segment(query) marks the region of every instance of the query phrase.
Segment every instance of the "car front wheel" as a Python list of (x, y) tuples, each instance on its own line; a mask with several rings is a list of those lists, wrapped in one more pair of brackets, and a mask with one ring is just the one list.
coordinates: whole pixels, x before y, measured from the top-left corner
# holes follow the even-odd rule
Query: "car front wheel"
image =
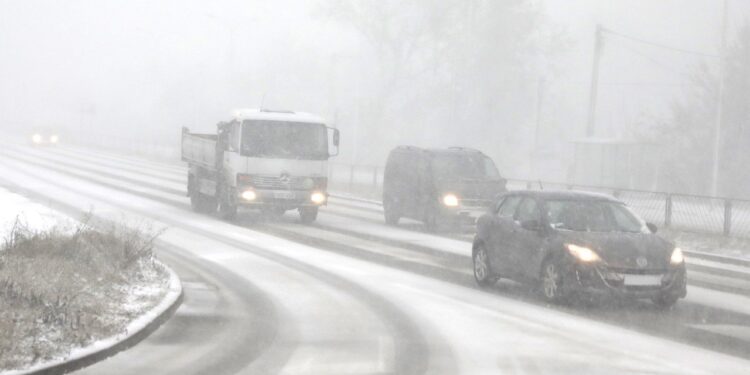
[(562, 271), (560, 267), (554, 259), (550, 259), (543, 264), (541, 274), (541, 283), (540, 287), (543, 298), (548, 302), (553, 303), (562, 303), (566, 302), (567, 298), (563, 288), (563, 282)]
[(497, 276), (493, 274), (491, 269), (488, 254), (483, 245), (479, 245), (473, 256), (474, 276), (477, 283), (481, 288), (487, 288), (493, 285), (497, 282), (498, 278)]

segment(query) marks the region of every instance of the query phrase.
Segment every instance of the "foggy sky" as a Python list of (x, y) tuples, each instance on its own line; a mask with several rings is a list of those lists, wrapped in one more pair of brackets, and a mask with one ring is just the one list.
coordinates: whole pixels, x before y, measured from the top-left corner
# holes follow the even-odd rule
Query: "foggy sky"
[[(310, 111), (339, 122), (346, 142), (355, 146), (358, 133), (354, 111), (356, 95), (343, 88), (356, 86), (359, 78), (369, 72), (351, 69), (366, 64), (370, 57), (368, 44), (351, 28), (326, 18), (319, 1), (80, 1), (0, 1), (0, 127), (52, 126), (106, 132), (141, 131), (151, 137), (178, 133), (180, 125), (209, 131), (235, 107), (265, 107)], [(580, 136), (579, 130), (585, 121), (594, 27), (598, 23), (618, 32), (689, 50), (718, 53), (721, 2), (710, 0), (547, 0), (531, 2), (543, 12), (548, 27), (561, 33), (570, 42), (554, 58), (555, 72), (539, 72), (539, 79), (550, 80), (542, 109), (542, 128), (569, 129), (568, 139)], [(607, 42), (602, 63), (600, 97), (597, 121), (602, 123), (601, 136), (627, 136), (634, 123), (649, 121), (650, 116), (661, 114), (685, 89), (687, 74), (701, 59), (622, 41)], [(750, 2), (731, 1), (730, 29), (736, 28), (750, 13)], [(527, 112), (529, 123), (535, 118), (535, 99), (529, 96)], [(420, 143), (425, 139), (404, 139), (404, 143)], [(499, 166), (509, 168), (512, 163), (500, 161)]]

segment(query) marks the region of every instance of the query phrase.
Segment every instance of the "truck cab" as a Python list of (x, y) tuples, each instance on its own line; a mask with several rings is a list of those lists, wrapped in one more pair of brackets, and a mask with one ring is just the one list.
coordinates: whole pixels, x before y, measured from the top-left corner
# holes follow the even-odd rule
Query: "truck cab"
[[(323, 119), (310, 114), (281, 111), (257, 110), (238, 110), (231, 120), (217, 124), (217, 134), (193, 134), (184, 128), (182, 143), (182, 157), (190, 166), (188, 178), (188, 194), (195, 210), (205, 212), (218, 210), (224, 218), (233, 218), (240, 207), (254, 208), (278, 215), (288, 210), (298, 209), (302, 222), (310, 223), (316, 219), (319, 207), (326, 204), (328, 199), (327, 187), (328, 159), (338, 153), (339, 133), (337, 129), (327, 127)], [(329, 147), (330, 138), (333, 147)]]

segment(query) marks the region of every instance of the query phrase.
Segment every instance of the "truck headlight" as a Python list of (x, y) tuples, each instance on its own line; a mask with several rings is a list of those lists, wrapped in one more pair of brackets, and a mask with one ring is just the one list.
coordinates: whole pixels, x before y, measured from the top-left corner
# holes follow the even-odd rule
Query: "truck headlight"
[(601, 259), (598, 254), (589, 248), (572, 244), (566, 244), (565, 246), (569, 253), (578, 260), (585, 263), (591, 263), (601, 261)]
[(453, 194), (447, 194), (443, 196), (442, 201), (445, 206), (450, 207), (455, 207), (459, 205), (459, 201), (457, 196)]
[(679, 265), (683, 263), (684, 261), (684, 256), (682, 250), (679, 248), (675, 248), (672, 253), (670, 260), (671, 265)]
[(247, 190), (241, 193), (242, 200), (243, 199), (247, 201), (253, 201), (257, 199), (257, 195), (255, 191), (251, 190)]
[(317, 204), (321, 204), (325, 202), (326, 200), (326, 196), (324, 193), (320, 192), (313, 192), (310, 197), (310, 199), (313, 203)]

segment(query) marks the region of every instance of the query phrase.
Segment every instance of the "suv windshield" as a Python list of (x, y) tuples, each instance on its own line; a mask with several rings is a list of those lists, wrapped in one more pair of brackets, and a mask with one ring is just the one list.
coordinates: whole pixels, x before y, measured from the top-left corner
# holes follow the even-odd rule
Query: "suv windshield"
[(327, 130), (323, 124), (275, 121), (244, 121), (242, 128), (241, 152), (243, 156), (280, 158), (287, 159), (301, 159), (324, 160), (328, 158)]
[(479, 154), (472, 155), (462, 154), (435, 154), (432, 158), (432, 167), (434, 175), (439, 179), (469, 179), (492, 180), (499, 180), (500, 176), (494, 163), (489, 157)]
[(547, 201), (547, 214), (550, 225), (555, 229), (575, 231), (598, 232), (629, 232), (634, 233), (647, 232), (644, 222), (634, 214), (622, 203), (603, 201), (571, 200), (557, 200), (555, 201)]

